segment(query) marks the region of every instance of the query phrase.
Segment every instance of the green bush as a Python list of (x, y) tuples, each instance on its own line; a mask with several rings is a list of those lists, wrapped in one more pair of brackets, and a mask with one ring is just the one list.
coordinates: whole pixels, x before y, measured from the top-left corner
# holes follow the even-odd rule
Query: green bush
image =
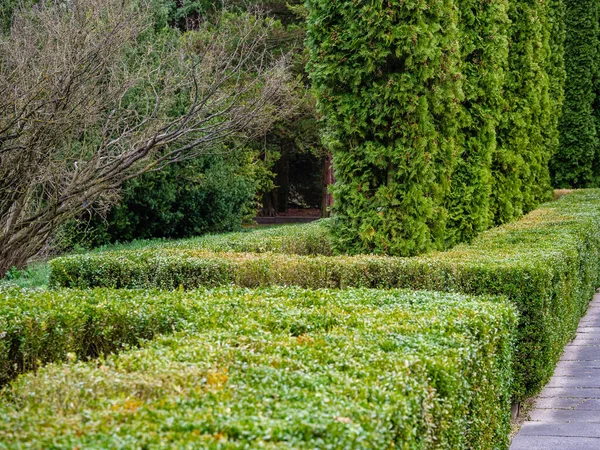
[(192, 238), (177, 240), (155, 239), (146, 240), (142, 239), (122, 244), (114, 244), (102, 246), (92, 250), (92, 253), (150, 250), (173, 249), (191, 249), (215, 252), (243, 252), (262, 253), (266, 252), (308, 255), (333, 255), (333, 247), (329, 233), (330, 219), (323, 219), (309, 223), (251, 228), (236, 232), (204, 235)]
[(553, 161), (555, 157), (560, 150), (560, 122), (563, 111), (565, 96), (567, 74), (565, 64), (565, 50), (566, 28), (565, 20), (566, 12), (565, 0), (549, 0), (548, 4), (549, 10), (549, 15), (546, 30), (550, 35), (550, 56), (546, 62), (546, 68), (549, 78), (549, 92), (552, 103), (551, 118), (551, 126), (545, 130), (545, 134), (548, 147), (551, 157), (549, 163), (550, 174), (552, 184), (555, 188), (559, 187), (556, 183), (553, 173)]
[(54, 285), (88, 288), (93, 286), (184, 288), (233, 284), (250, 287), (274, 285), (292, 285), (310, 288), (370, 287), (384, 289), (397, 287), (482, 294), (505, 295), (515, 304), (520, 314), (516, 375), (515, 398), (520, 400), (537, 393), (551, 375), (565, 345), (573, 335), (580, 319), (600, 282), (600, 190), (578, 191), (547, 204), (518, 221), (483, 233), (469, 245), (460, 245), (451, 251), (412, 258), (366, 256), (316, 257), (272, 254), (218, 253), (183, 248), (97, 254), (61, 258), (51, 261), (51, 281)]
[(262, 253), (267, 252), (306, 255), (333, 255), (333, 246), (330, 236), (330, 219), (322, 219), (311, 223), (290, 225), (253, 229), (243, 232), (224, 234), (213, 234), (187, 240), (172, 242), (161, 246), (161, 248), (178, 249), (200, 249), (215, 252), (250, 252)]
[(221, 232), (239, 230), (244, 219), (253, 218), (254, 212), (254, 198), (257, 188), (256, 176), (252, 172), (254, 154), (239, 151), (235, 158), (216, 155), (198, 158), (190, 161), (169, 166), (158, 172), (147, 173), (136, 179), (131, 180), (124, 188), (121, 203), (112, 210), (107, 221), (97, 220), (93, 226), (104, 230), (110, 242), (159, 237), (172, 238), (179, 238), (203, 234), (209, 232)]
[(600, 179), (600, 147), (595, 112), (598, 106), (597, 95), (599, 71), (600, 43), (600, 5), (595, 0), (564, 0), (566, 8), (565, 21), (566, 30), (565, 53), (565, 62), (568, 82), (565, 87), (565, 99), (563, 112), (560, 123), (560, 148), (553, 158), (551, 166), (555, 188), (574, 187), (598, 187)]
[[(26, 292), (12, 300), (22, 308), (33, 302), (30, 319), (53, 326), (46, 311), (56, 309), (58, 319), (73, 309), (93, 311), (89, 317), (103, 316), (103, 321), (93, 320), (99, 334), (123, 326), (131, 327), (131, 337), (153, 323), (152, 315), (173, 315), (175, 321), (186, 319), (185, 333), (158, 339), (141, 349), (89, 363), (54, 364), (17, 380), (3, 391), (0, 409), (0, 447), (69, 448), (159, 447), (256, 448), (387, 448), (494, 449), (507, 447), (510, 422), (511, 357), (516, 313), (505, 301), (488, 301), (452, 294), (357, 290), (343, 291), (305, 291), (297, 289), (243, 290), (232, 288), (213, 291), (180, 292), (68, 291), (44, 293)], [(45, 335), (42, 331), (27, 336), (32, 342)], [(70, 326), (59, 328), (61, 332), (78, 334)], [(57, 303), (42, 309), (54, 295)], [(4, 320), (19, 321), (23, 313)], [(120, 317), (127, 308), (130, 317)], [(108, 312), (117, 307), (114, 317)], [(147, 320), (135, 318), (136, 312)]]

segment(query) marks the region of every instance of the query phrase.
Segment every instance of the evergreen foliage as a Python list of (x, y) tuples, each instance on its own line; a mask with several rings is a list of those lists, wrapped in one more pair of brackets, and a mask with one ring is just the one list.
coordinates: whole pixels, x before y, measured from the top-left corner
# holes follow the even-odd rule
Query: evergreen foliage
[(549, 199), (551, 192), (548, 164), (551, 155), (547, 137), (553, 124), (552, 115), (554, 106), (550, 96), (550, 78), (546, 69), (551, 55), (549, 18), (549, 3), (532, 0), (510, 1), (509, 16), (512, 24), (509, 30), (510, 47), (509, 56), (509, 69), (506, 79), (504, 93), (506, 105), (498, 133), (498, 150), (495, 155), (493, 166), (495, 183), (493, 189), (493, 211), (496, 223), (505, 223), (513, 220), (536, 207), (540, 201)]
[[(258, 240), (240, 238), (239, 244), (230, 245), (213, 240), (195, 245), (134, 251), (109, 252), (59, 258), (50, 262), (52, 270), (50, 282), (54, 287), (90, 288), (95, 287), (185, 289), (232, 284), (247, 287), (282, 285), (309, 288), (333, 288), (364, 287), (380, 289), (402, 288), (457, 292), (474, 295), (505, 295), (518, 309), (520, 316), (513, 397), (519, 401), (537, 394), (551, 376), (565, 346), (572, 337), (583, 314), (600, 283), (600, 190), (587, 190), (565, 196), (554, 202), (550, 202), (516, 222), (484, 232), (468, 245), (460, 245), (451, 251), (410, 258), (400, 258), (364, 255), (358, 256), (293, 256), (291, 252), (306, 254), (325, 253), (327, 242), (318, 243), (319, 228), (301, 238), (307, 242), (314, 241), (318, 245), (289, 246), (282, 234), (256, 236)], [(260, 249), (274, 253), (222, 253), (233, 251), (254, 251), (261, 239)], [(288, 254), (274, 254), (282, 250)]]
[(452, 0), (368, 2), (332, 2), (328, 0), (309, 0), (311, 12), (308, 21), (308, 44), (311, 54), (309, 70), (322, 112), (329, 126), (328, 141), (333, 152), (336, 183), (334, 190), (335, 234), (340, 248), (350, 253), (368, 252), (410, 255), (444, 246), (447, 213), (444, 202), (450, 188), (450, 174), (457, 158), (456, 134), (458, 125), (456, 121), (462, 99), (456, 4)]
[(565, 63), (568, 80), (565, 87), (565, 101), (560, 126), (560, 148), (552, 161), (551, 167), (555, 187), (561, 188), (570, 187), (590, 187), (597, 186), (600, 180), (599, 158), (600, 144), (598, 140), (597, 118), (594, 109), (598, 106), (597, 97), (600, 49), (599, 33), (600, 5), (597, 0), (564, 0), (566, 8), (565, 22), (566, 30), (565, 53)]
[[(56, 362), (15, 380), (0, 393), (0, 448), (149, 448), (390, 449), (507, 449), (510, 426), (510, 395), (516, 316), (514, 308), (499, 299), (427, 292), (353, 290), (343, 291), (311, 291), (289, 288), (251, 291), (231, 288), (185, 292), (104, 290), (41, 292), (0, 288), (0, 322), (6, 335), (0, 342), (0, 382), (49, 362)], [(88, 362), (84, 360), (115, 351), (122, 353)], [(171, 334), (143, 343), (157, 334)], [(140, 343), (141, 349), (122, 351)]]
[(351, 253), (371, 252), (407, 256), (469, 240), (493, 224), (512, 221), (551, 197), (548, 162), (557, 145), (557, 113), (561, 105), (564, 74), (562, 63), (561, 1), (505, 0), (460, 0), (364, 2), (337, 2), (310, 0), (308, 47), (312, 56), (309, 67), (319, 106), (328, 126), (328, 142), (333, 152), (337, 183), (334, 189), (336, 222), (333, 228), (339, 250)]
[(560, 140), (560, 120), (564, 104), (565, 94), (565, 87), (567, 76), (565, 66), (565, 43), (566, 35), (565, 18), (566, 10), (564, 0), (549, 0), (549, 19), (547, 25), (550, 36), (550, 56), (547, 62), (546, 69), (549, 75), (550, 89), (550, 99), (552, 103), (551, 120), (551, 126), (546, 130), (546, 137), (551, 157), (549, 165), (551, 178), (554, 187), (554, 181), (552, 178), (552, 161), (555, 155), (559, 152)]
[(504, 109), (503, 88), (508, 59), (508, 0), (485, 2), (478, 0), (460, 0), (458, 4), (461, 14), (460, 18), (463, 85), (465, 95), (462, 112), (462, 124), (459, 136), (459, 147), (461, 151), (456, 168), (452, 176), (452, 188), (448, 200), (449, 218), (447, 243), (451, 245), (461, 241), (469, 241), (492, 224), (491, 199), (493, 180), (491, 170), (492, 159), (496, 149), (496, 130)]

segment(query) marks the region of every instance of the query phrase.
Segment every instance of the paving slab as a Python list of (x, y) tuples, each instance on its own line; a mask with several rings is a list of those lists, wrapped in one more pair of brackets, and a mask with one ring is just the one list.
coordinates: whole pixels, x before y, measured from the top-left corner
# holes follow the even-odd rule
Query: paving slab
[(555, 370), (562, 369), (571, 368), (575, 369), (579, 369), (600, 368), (600, 361), (579, 361), (573, 360), (575, 361), (561, 361), (559, 365), (557, 366)]
[(600, 348), (575, 346), (566, 347), (560, 361), (600, 361)]
[(595, 346), (600, 345), (600, 337), (596, 338), (592, 338), (578, 337), (572, 341), (570, 345), (573, 346)]
[(554, 377), (596, 377), (600, 378), (600, 368), (596, 367), (558, 367), (554, 372)]
[(511, 450), (596, 450), (600, 449), (600, 438), (562, 436), (558, 437), (554, 436), (525, 436), (517, 435), (513, 441), (511, 446)]
[(547, 386), (550, 387), (562, 387), (566, 388), (570, 387), (589, 388), (600, 388), (600, 378), (584, 376), (570, 377), (562, 377), (554, 376), (550, 381)]
[(579, 437), (600, 438), (600, 424), (588, 423), (550, 423), (552, 424), (537, 422), (526, 422), (521, 428), (519, 432), (519, 436), (546, 436), (569, 437)]
[(537, 408), (529, 413), (529, 421), (547, 423), (595, 423), (600, 424), (600, 412), (591, 410), (552, 409), (537, 409)]
[(568, 397), (571, 398), (600, 398), (600, 389), (596, 388), (545, 388), (539, 396), (538, 398)]
[(547, 397), (545, 398), (541, 398), (536, 401), (536, 410), (545, 409), (550, 409), (554, 410), (565, 409), (577, 411), (581, 410), (600, 411), (600, 399), (596, 398), (591, 398), (559, 397)]
[(596, 294), (585, 317), (581, 320), (575, 339), (567, 345), (550, 381), (540, 394), (534, 406), (511, 445), (510, 450), (600, 450), (600, 294)]

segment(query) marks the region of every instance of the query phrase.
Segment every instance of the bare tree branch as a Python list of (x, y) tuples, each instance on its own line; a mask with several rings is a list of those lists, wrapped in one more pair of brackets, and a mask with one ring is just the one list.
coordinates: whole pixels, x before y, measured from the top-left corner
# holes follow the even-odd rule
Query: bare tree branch
[(50, 236), (63, 223), (121, 187), (124, 181), (172, 163), (195, 157), (214, 148), (219, 141), (242, 140), (261, 135), (276, 121), (294, 110), (290, 101), (293, 85), (287, 56), (273, 56), (269, 42), (271, 22), (257, 13), (235, 16), (224, 14), (218, 24), (204, 23), (196, 30), (179, 37), (147, 37), (152, 34), (149, 9), (138, 1), (110, 0), (73, 0), (65, 3), (44, 2), (33, 11), (22, 11), (15, 17), (10, 35), (0, 39), (0, 276), (13, 266), (21, 266), (42, 249)]

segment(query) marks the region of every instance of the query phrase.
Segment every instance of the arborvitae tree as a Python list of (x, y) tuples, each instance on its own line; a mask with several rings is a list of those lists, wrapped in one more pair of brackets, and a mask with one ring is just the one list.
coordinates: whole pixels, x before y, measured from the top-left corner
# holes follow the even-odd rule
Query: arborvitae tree
[(564, 48), (566, 32), (565, 31), (565, 5), (563, 0), (548, 0), (549, 10), (547, 29), (549, 34), (550, 46), (550, 56), (547, 61), (546, 68), (549, 76), (550, 88), (549, 86), (550, 99), (552, 103), (552, 110), (550, 114), (551, 126), (546, 131), (546, 141), (552, 158), (558, 152), (560, 139), (559, 122), (563, 108), (566, 77)]
[(452, 176), (452, 187), (449, 200), (448, 244), (471, 239), (491, 225), (493, 218), (490, 211), (490, 203), (492, 187), (491, 161), (496, 148), (496, 130), (505, 106), (502, 92), (508, 59), (508, 0), (499, 0), (492, 2), (483, 2), (479, 0), (460, 0), (458, 4), (460, 12), (460, 41), (463, 60), (462, 66), (464, 98), (461, 130), (459, 134), (459, 149), (461, 149), (458, 165)]
[(551, 193), (548, 165), (551, 150), (548, 145), (548, 135), (551, 134), (553, 105), (550, 94), (550, 81), (547, 68), (551, 53), (550, 48), (550, 36), (548, 31), (549, 15), (549, 5), (546, 1), (532, 0), (514, 0), (510, 2), (509, 17), (512, 23), (509, 35), (509, 69), (505, 81), (504, 96), (506, 103), (498, 133), (498, 143), (493, 162), (494, 186), (492, 192), (492, 209), (496, 223), (508, 222), (533, 209), (542, 201), (548, 199)]
[(456, 141), (460, 105), (462, 101), (458, 20), (458, 6), (454, 0), (395, 0), (360, 2), (349, 1), (309, 0), (308, 45), (311, 55), (309, 69), (321, 111), (327, 121), (329, 143), (333, 151), (336, 177), (333, 232), (341, 249), (350, 253), (367, 252), (409, 255), (444, 246), (447, 215), (446, 200), (450, 187), (451, 174), (458, 156)]
[(594, 115), (594, 106), (596, 102), (596, 86), (598, 75), (600, 54), (599, 49), (599, 20), (600, 2), (596, 0), (564, 0), (566, 8), (565, 17), (566, 30), (565, 51), (565, 64), (568, 80), (565, 87), (565, 98), (562, 116), (560, 120), (560, 146), (551, 163), (554, 186), (558, 188), (598, 186), (600, 174), (596, 168), (600, 146), (598, 132)]

